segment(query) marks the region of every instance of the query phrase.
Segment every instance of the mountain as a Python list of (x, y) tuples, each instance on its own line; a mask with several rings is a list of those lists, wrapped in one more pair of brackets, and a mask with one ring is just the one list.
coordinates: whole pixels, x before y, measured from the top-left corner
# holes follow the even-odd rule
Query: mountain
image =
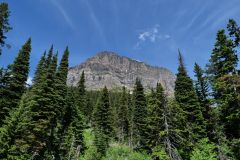
[(105, 86), (110, 89), (119, 88), (125, 85), (128, 89), (132, 90), (134, 86), (135, 80), (138, 76), (140, 78), (145, 89), (149, 91), (150, 89), (155, 87), (157, 82), (161, 83), (165, 89), (168, 95), (173, 95), (174, 89), (175, 75), (165, 68), (152, 66), (136, 60), (131, 59), (127, 57), (121, 56), (115, 53), (111, 52), (104, 51), (97, 54), (93, 57), (88, 59), (80, 65), (70, 68), (68, 74), (67, 84), (70, 86), (76, 86), (80, 78), (82, 71), (86, 72), (85, 73), (86, 85), (87, 89), (92, 90), (97, 90), (102, 88)]

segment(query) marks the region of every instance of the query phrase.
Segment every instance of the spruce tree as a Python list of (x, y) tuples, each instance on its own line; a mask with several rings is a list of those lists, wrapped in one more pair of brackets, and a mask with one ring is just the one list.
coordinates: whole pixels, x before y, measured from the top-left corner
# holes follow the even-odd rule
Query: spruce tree
[(235, 47), (238, 47), (240, 43), (240, 28), (234, 19), (230, 19), (228, 23), (227, 28), (229, 32), (230, 37), (232, 37), (234, 41)]
[(125, 87), (123, 87), (122, 90), (120, 101), (120, 102), (119, 106), (120, 104), (118, 115), (118, 122), (120, 135), (119, 136), (120, 142), (125, 142), (125, 141), (127, 138), (129, 134), (129, 124), (128, 109), (128, 105), (127, 92)]
[(196, 79), (195, 84), (195, 88), (196, 92), (201, 108), (202, 113), (207, 125), (206, 128), (207, 134), (209, 139), (212, 140), (214, 135), (213, 134), (214, 119), (213, 109), (212, 109), (210, 100), (209, 95), (209, 85), (207, 79), (207, 78), (204, 74), (204, 72), (200, 66), (196, 63), (195, 62), (194, 70)]
[(54, 156), (55, 146), (54, 142), (56, 138), (55, 136), (56, 131), (55, 131), (57, 123), (56, 122), (56, 118), (58, 114), (57, 101), (57, 94), (54, 89), (55, 85), (56, 69), (57, 65), (57, 55), (54, 55), (51, 61), (48, 66), (46, 74), (41, 75), (43, 76), (41, 82), (33, 87), (31, 91), (32, 96), (29, 97), (29, 99), (25, 105), (29, 109), (28, 113), (30, 117), (26, 123), (24, 129), (22, 130), (21, 137), (19, 141), (17, 141), (16, 146), (24, 146), (25, 148), (23, 152), (34, 156), (34, 159), (43, 159), (49, 157)]
[(66, 80), (67, 82), (68, 64), (68, 58), (69, 54), (68, 47), (67, 47), (64, 52), (59, 65), (57, 69), (56, 74), (54, 81), (54, 88), (56, 96), (55, 100), (56, 99), (57, 100), (55, 109), (57, 114), (56, 115), (55, 119), (56, 127), (54, 130), (56, 130), (54, 137), (55, 137), (55, 157), (59, 156), (59, 149), (64, 131), (65, 128), (64, 128), (63, 124), (62, 124), (64, 120), (63, 119), (65, 112), (66, 106), (67, 108), (66, 99), (67, 87)]
[(128, 140), (128, 144), (131, 148), (133, 145), (133, 135), (134, 137), (133, 132), (134, 129), (133, 128), (134, 124), (133, 119), (134, 108), (133, 101), (133, 97), (130, 91), (128, 91), (127, 94), (127, 100), (128, 108), (128, 112), (127, 116), (129, 120), (129, 135)]
[(40, 60), (38, 64), (35, 72), (34, 77), (32, 83), (33, 81), (33, 85), (35, 84), (39, 84), (41, 80), (42, 76), (46, 71), (45, 72), (46, 68), (46, 51), (45, 51)]
[(150, 147), (153, 148), (159, 145), (163, 142), (162, 137), (159, 137), (160, 132), (163, 131), (164, 124), (163, 117), (165, 107), (166, 103), (166, 99), (163, 87), (162, 86), (160, 83), (157, 83), (156, 92), (152, 91), (150, 99), (151, 99), (148, 109), (149, 111), (147, 121), (148, 119), (148, 123), (147, 127), (148, 129), (147, 142)]
[(30, 96), (31, 96), (31, 92), (26, 92), (28, 93), (24, 93), (22, 97), (18, 107), (15, 109), (10, 111), (9, 115), (6, 119), (4, 124), (0, 129), (0, 159), (28, 159), (31, 157), (25, 151), (24, 153), (25, 147), (26, 146), (18, 146), (17, 143), (21, 141), (21, 130), (26, 129), (25, 127), (26, 123), (29, 118), (28, 109), (25, 104), (27, 104)]
[(31, 39), (29, 38), (26, 43), (21, 47), (23, 48), (19, 51), (18, 55), (11, 66), (11, 69), (9, 74), (11, 75), (9, 80), (8, 81), (9, 84), (4, 84), (9, 87), (7, 87), (7, 88), (1, 97), (1, 101), (0, 106), (1, 114), (0, 127), (3, 122), (4, 118), (4, 117), (8, 116), (8, 112), (9, 113), (11, 109), (15, 108), (18, 104), (22, 95), (26, 89), (26, 83), (28, 76), (30, 66), (29, 64), (31, 48)]
[(109, 101), (109, 95), (108, 90), (105, 86), (100, 97), (97, 102), (94, 113), (94, 127), (98, 128), (99, 130), (103, 131), (104, 134), (108, 136), (112, 136), (111, 135), (113, 131), (112, 124), (112, 112)]
[(94, 123), (94, 130), (95, 136), (94, 143), (97, 148), (98, 153), (102, 154), (101, 155), (101, 157), (105, 155), (107, 147), (108, 147), (110, 138), (112, 135), (113, 130), (112, 123), (112, 113), (109, 102), (109, 95), (108, 91), (106, 87), (103, 88), (102, 93), (97, 103), (93, 114), (94, 120), (93, 125)]
[(191, 149), (191, 145), (192, 145), (200, 139), (206, 136), (205, 123), (202, 113), (200, 105), (193, 85), (193, 81), (191, 79), (188, 75), (186, 69), (184, 65), (183, 59), (181, 54), (179, 50), (179, 64), (177, 76), (175, 83), (175, 97), (180, 106), (185, 113), (184, 117), (186, 118), (186, 122), (187, 122), (183, 127), (185, 130), (185, 137), (189, 142), (189, 146), (186, 152), (186, 153), (190, 151)]
[(219, 30), (217, 34), (215, 45), (210, 58), (209, 63), (207, 66), (207, 72), (213, 86), (212, 86), (215, 93), (214, 92), (214, 97), (217, 98), (221, 97), (222, 95), (222, 93), (216, 90), (216, 86), (214, 84), (215, 82), (214, 81), (221, 77), (225, 75), (232, 74), (236, 73), (236, 68), (238, 60), (238, 58), (236, 54), (236, 50), (234, 48), (234, 44), (232, 40), (227, 37), (229, 36), (226, 35), (224, 30)]
[(61, 146), (61, 157), (65, 159), (69, 158), (71, 159), (73, 158), (78, 159), (80, 155), (84, 153), (85, 148), (85, 144), (83, 138), (83, 131), (85, 127), (84, 125), (83, 116), (81, 112), (78, 107), (77, 102), (75, 98), (76, 97), (74, 92), (72, 88), (68, 89), (66, 100), (67, 106), (67, 107), (65, 111), (63, 127), (64, 127), (64, 133), (62, 137), (63, 139)]
[(84, 71), (82, 71), (79, 82), (78, 83), (78, 104), (79, 108), (83, 114), (85, 118), (88, 122), (85, 123), (88, 123), (89, 121), (89, 119), (90, 115), (88, 115), (87, 100), (85, 86), (85, 76)]
[[(225, 134), (228, 140), (233, 144), (233, 142), (240, 138), (240, 119), (238, 115), (240, 114), (239, 106), (239, 99), (240, 87), (239, 76), (237, 70), (237, 66), (238, 60), (237, 51), (236, 47), (238, 46), (238, 40), (235, 39), (235, 42), (232, 38), (234, 31), (235, 24), (228, 26), (230, 37), (226, 35), (224, 30), (218, 31), (214, 48), (211, 55), (209, 62), (207, 66), (208, 76), (210, 77), (212, 89), (213, 91), (214, 101), (220, 111), (219, 116), (219, 124), (221, 124), (223, 129), (224, 134), (217, 137), (218, 140), (224, 139), (224, 135)], [(239, 148), (236, 150), (240, 150)], [(220, 146), (222, 145), (218, 144)]]
[(134, 97), (134, 102), (133, 121), (134, 125), (133, 127), (134, 141), (136, 148), (141, 150), (142, 149), (147, 149), (146, 140), (146, 134), (147, 108), (147, 104), (144, 92), (144, 89), (141, 83), (140, 79), (137, 78), (136, 81), (134, 91), (133, 93)]
[(4, 3), (0, 3), (0, 47), (1, 45), (0, 52), (0, 56), (2, 53), (2, 47), (3, 47), (7, 44), (5, 43), (6, 37), (6, 33), (10, 31), (12, 28), (10, 27), (9, 20), (10, 13), (8, 4), (3, 2)]

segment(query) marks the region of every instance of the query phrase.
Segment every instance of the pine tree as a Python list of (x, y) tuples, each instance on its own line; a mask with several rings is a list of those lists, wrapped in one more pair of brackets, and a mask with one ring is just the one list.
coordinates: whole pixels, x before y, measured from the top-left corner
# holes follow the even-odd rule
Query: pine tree
[(31, 93), (32, 94), (29, 98), (26, 104), (23, 104), (29, 109), (28, 113), (30, 117), (27, 122), (26, 122), (21, 134), (20, 140), (16, 142), (16, 146), (24, 146), (25, 148), (23, 152), (28, 153), (26, 154), (31, 155), (36, 159), (43, 159), (49, 157), (54, 156), (54, 151), (55, 147), (54, 142), (56, 137), (54, 137), (56, 132), (55, 129), (57, 124), (56, 122), (56, 118), (58, 114), (57, 106), (57, 96), (54, 88), (56, 68), (57, 66), (57, 55), (54, 55), (51, 62), (47, 69), (46, 75), (44, 73), (42, 78), (41, 83), (37, 84), (32, 88)]
[(159, 134), (163, 141), (162, 146), (164, 146), (165, 151), (170, 158), (174, 160), (182, 160), (182, 155), (183, 155), (184, 158), (184, 152), (181, 156), (181, 151), (185, 150), (185, 147), (182, 146), (188, 145), (188, 139), (184, 139), (184, 135), (185, 131), (183, 127), (186, 123), (186, 119), (185, 114), (183, 110), (179, 104), (177, 103), (175, 99), (171, 98), (170, 97), (167, 103), (164, 107), (163, 118), (162, 116), (163, 125), (163, 129)]
[(204, 72), (200, 66), (196, 63), (195, 62), (194, 70), (196, 79), (195, 84), (195, 88), (196, 92), (201, 108), (202, 113), (205, 120), (207, 124), (206, 128), (207, 134), (210, 140), (212, 140), (214, 135), (213, 134), (213, 127), (215, 122), (213, 121), (214, 117), (212, 116), (214, 116), (212, 112), (213, 112), (211, 107), (211, 103), (209, 97), (209, 85), (207, 79), (207, 78), (204, 74)]
[(62, 143), (61, 146), (61, 157), (66, 159), (73, 158), (78, 159), (80, 155), (84, 154), (85, 146), (83, 138), (83, 131), (85, 127), (84, 125), (83, 116), (81, 112), (78, 107), (77, 102), (75, 98), (74, 92), (72, 88), (71, 87), (68, 91), (67, 98), (66, 100), (67, 106), (63, 120), (64, 120), (63, 127), (65, 128), (64, 133), (62, 137), (64, 138)]
[(38, 64), (35, 72), (34, 77), (32, 83), (33, 81), (33, 85), (35, 84), (39, 84), (41, 80), (42, 76), (46, 71), (46, 51), (45, 51)]
[(193, 86), (193, 82), (189, 76), (187, 75), (187, 71), (186, 71), (181, 53), (179, 52), (179, 64), (177, 76), (175, 83), (175, 97), (180, 106), (185, 113), (186, 122), (187, 122), (183, 127), (185, 130), (185, 138), (188, 139), (190, 147), (186, 152), (189, 152), (191, 149), (191, 145), (196, 142), (201, 138), (206, 136), (205, 129), (205, 122), (202, 114), (201, 109), (195, 90)]
[[(3, 47), (7, 44), (5, 43), (6, 37), (6, 33), (10, 31), (12, 28), (10, 27), (9, 20), (10, 13), (9, 8), (7, 3), (0, 3), (0, 46)], [(0, 48), (0, 56), (2, 53), (2, 48)]]
[(59, 114), (57, 115), (57, 119), (58, 123), (61, 123), (64, 112), (66, 106), (66, 102), (67, 84), (67, 78), (69, 63), (68, 65), (68, 60), (69, 54), (68, 47), (67, 47), (64, 52), (62, 57), (58, 68), (56, 74), (54, 81), (55, 81), (54, 88), (57, 95), (57, 109)]
[(18, 107), (14, 110), (11, 110), (9, 115), (6, 119), (4, 124), (0, 129), (0, 159), (29, 159), (31, 155), (26, 154), (26, 152), (24, 152), (25, 146), (17, 146), (16, 143), (21, 140), (20, 139), (21, 135), (21, 130), (26, 129), (25, 126), (25, 122), (27, 121), (29, 117), (28, 112), (28, 108), (24, 105), (27, 104), (29, 99), (28, 99), (31, 94), (32, 93), (28, 92), (22, 95), (22, 97)]
[(93, 114), (94, 114), (94, 126), (100, 130), (103, 131), (104, 134), (108, 136), (111, 136), (113, 130), (112, 125), (112, 113), (111, 108), (109, 102), (109, 95), (108, 91), (106, 87), (103, 88), (102, 93), (96, 105), (95, 110)]
[(104, 156), (106, 152), (106, 150), (109, 144), (109, 141), (113, 131), (112, 122), (112, 114), (109, 102), (109, 95), (108, 91), (106, 87), (104, 87), (104, 88), (95, 108), (93, 115), (94, 116), (94, 120), (93, 125), (94, 123), (94, 129), (95, 137), (94, 144), (96, 145), (97, 149), (97, 151), (102, 155), (100, 156)]
[[(239, 101), (240, 85), (239, 76), (236, 69), (238, 61), (237, 52), (236, 48), (238, 44), (238, 40), (234, 42), (228, 35), (226, 35), (224, 30), (220, 30), (217, 34), (215, 45), (210, 58), (209, 63), (207, 66), (208, 76), (210, 77), (213, 94), (215, 103), (218, 107), (220, 111), (219, 118), (219, 124), (221, 124), (223, 129), (223, 135), (218, 136), (217, 140), (224, 139), (224, 133), (228, 139), (226, 140), (234, 141), (240, 137), (240, 119), (238, 115), (240, 114), (239, 105), (240, 107)], [(233, 36), (233, 28), (230, 23), (228, 27), (230, 36)], [(217, 144), (220, 146), (222, 144)]]
[(118, 115), (118, 121), (119, 125), (120, 135), (119, 137), (121, 142), (125, 142), (125, 141), (127, 138), (129, 134), (129, 125), (128, 108), (128, 104), (126, 88), (124, 87), (123, 86), (120, 100), (120, 105)]
[[(85, 76), (84, 71), (82, 71), (79, 82), (78, 83), (78, 104), (79, 108), (83, 114), (86, 120), (89, 120), (90, 115), (88, 115), (88, 109), (86, 103), (87, 105), (87, 100), (85, 86)], [(86, 122), (87, 123), (90, 121)]]
[[(5, 116), (6, 112), (6, 110), (4, 108), (5, 105), (9, 103), (8, 95), (10, 95), (10, 91), (9, 87), (10, 83), (9, 84), (11, 77), (11, 65), (10, 65), (5, 69), (6, 68), (1, 68), (0, 71), (0, 116), (3, 117)], [(0, 128), (3, 124), (3, 120), (0, 120)]]
[(162, 85), (159, 83), (157, 83), (156, 92), (152, 91), (150, 99), (151, 99), (148, 109), (149, 109), (148, 118), (148, 123), (147, 127), (148, 129), (148, 133), (147, 138), (148, 136), (147, 142), (150, 147), (153, 148), (159, 145), (163, 142), (162, 137), (159, 137), (160, 132), (163, 131), (163, 123), (164, 125), (163, 116), (166, 103), (166, 99), (164, 91)]
[(62, 139), (63, 134), (65, 129), (62, 123), (63, 123), (64, 120), (63, 119), (65, 112), (66, 106), (67, 108), (66, 99), (67, 87), (66, 80), (67, 82), (68, 64), (68, 59), (69, 53), (68, 48), (67, 46), (60, 61), (59, 67), (57, 68), (56, 75), (54, 81), (54, 91), (56, 95), (56, 97), (55, 99), (57, 100), (55, 109), (57, 114), (56, 113), (55, 120), (56, 126), (54, 130), (54, 149), (56, 159), (59, 155), (60, 155), (59, 150)]
[(147, 149), (146, 140), (146, 132), (147, 110), (147, 104), (144, 92), (144, 89), (141, 83), (140, 79), (137, 78), (136, 81), (134, 91), (133, 93), (134, 97), (134, 106), (133, 117), (133, 121), (134, 125), (133, 130), (135, 145), (137, 149)]
[(2, 124), (5, 116), (6, 117), (7, 116), (11, 109), (15, 108), (20, 100), (20, 99), (26, 88), (26, 82), (28, 77), (29, 67), (29, 63), (31, 48), (31, 39), (29, 38), (26, 43), (21, 47), (23, 48), (19, 51), (18, 55), (11, 66), (11, 69), (9, 74), (11, 75), (9, 80), (8, 83), (10, 83), (5, 85), (9, 87), (5, 91), (1, 97), (0, 109), (2, 114), (0, 116), (3, 117), (0, 121), (0, 127)]
[(128, 144), (131, 148), (133, 145), (133, 135), (134, 137), (133, 132), (134, 128), (133, 130), (134, 125), (133, 118), (134, 108), (133, 101), (133, 97), (130, 91), (127, 92), (127, 97), (128, 111), (127, 116), (129, 120), (129, 135), (128, 140)]
[(234, 40), (235, 47), (238, 47), (240, 43), (240, 28), (234, 19), (230, 19), (228, 23), (227, 28), (229, 32), (230, 38), (231, 36)]

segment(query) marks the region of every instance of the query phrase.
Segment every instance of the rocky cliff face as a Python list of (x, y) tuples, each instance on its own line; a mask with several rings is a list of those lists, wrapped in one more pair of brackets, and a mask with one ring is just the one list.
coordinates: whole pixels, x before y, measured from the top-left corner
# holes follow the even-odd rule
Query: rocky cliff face
[(67, 83), (70, 86), (76, 86), (80, 78), (82, 71), (86, 72), (85, 73), (86, 85), (87, 89), (96, 90), (103, 88), (105, 86), (110, 89), (116, 88), (120, 88), (125, 85), (128, 89), (132, 90), (134, 86), (135, 80), (138, 76), (141, 79), (142, 83), (146, 90), (150, 90), (150, 89), (155, 87), (157, 82), (161, 83), (165, 89), (168, 95), (173, 95), (174, 89), (175, 76), (168, 70), (164, 68), (150, 66), (142, 62), (137, 61), (126, 57), (120, 56), (114, 53), (110, 52), (101, 52), (86, 61), (78, 66), (72, 67), (69, 69)]

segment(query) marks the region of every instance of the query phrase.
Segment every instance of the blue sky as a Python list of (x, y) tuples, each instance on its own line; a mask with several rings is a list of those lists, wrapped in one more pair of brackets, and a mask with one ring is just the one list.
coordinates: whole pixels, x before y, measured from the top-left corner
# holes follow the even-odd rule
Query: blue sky
[(0, 66), (5, 66), (13, 61), (19, 50), (28, 37), (32, 37), (31, 69), (30, 74), (32, 77), (37, 63), (44, 51), (49, 49), (52, 43), (55, 49), (61, 56), (65, 47), (68, 45), (70, 50), (70, 66), (77, 65), (98, 52), (107, 50), (112, 51), (131, 58), (142, 61), (152, 65), (165, 67), (176, 73), (178, 64), (177, 63), (178, 48), (182, 51), (189, 74), (193, 75), (192, 71), (193, 65), (196, 61), (204, 67), (208, 60), (213, 47), (217, 30), (225, 27), (229, 18), (234, 18), (240, 25), (240, 0), (21, 0), (4, 0), (9, 3), (11, 12), (10, 23), (13, 28), (7, 35), (8, 36), (7, 43), (11, 44), (11, 49), (5, 49), (3, 54), (0, 58)]

